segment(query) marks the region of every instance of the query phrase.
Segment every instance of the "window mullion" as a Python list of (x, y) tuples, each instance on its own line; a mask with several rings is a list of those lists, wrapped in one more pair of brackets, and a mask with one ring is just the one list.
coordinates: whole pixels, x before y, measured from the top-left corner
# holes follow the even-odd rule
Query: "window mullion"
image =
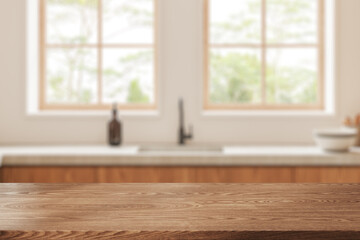
[(46, 20), (47, 13), (46, 12), (46, 1), (44, 0), (40, 0), (39, 3), (40, 12), (39, 23), (39, 32), (40, 30), (39, 39), (39, 51), (40, 49), (39, 56), (39, 75), (40, 79), (39, 90), (39, 109), (43, 109), (47, 101), (46, 97), (47, 81), (45, 80), (46, 72), (46, 64), (47, 66), (46, 60), (47, 44), (46, 33), (47, 29), (45, 24)]
[(261, 94), (262, 104), (266, 106), (266, 64), (267, 66), (266, 60), (267, 56), (266, 41), (266, 15), (267, 17), (266, 8), (266, 0), (262, 0), (261, 5), (262, 5), (261, 10), (261, 57), (262, 61), (261, 72), (261, 82), (262, 80), (261, 87)]
[(102, 44), (103, 38), (103, 32), (102, 23), (103, 19), (102, 14), (102, 10), (103, 4), (102, 0), (98, 0), (98, 42), (97, 46), (98, 50), (98, 92), (98, 104), (101, 105), (102, 105), (102, 76), (103, 68), (102, 70), (103, 64), (103, 53), (102, 48), (103, 42)]

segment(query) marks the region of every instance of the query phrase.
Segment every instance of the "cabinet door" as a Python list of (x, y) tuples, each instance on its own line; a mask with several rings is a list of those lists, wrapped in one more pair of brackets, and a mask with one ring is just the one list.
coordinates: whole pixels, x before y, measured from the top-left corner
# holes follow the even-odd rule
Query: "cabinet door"
[(158, 183), (262, 183), (266, 182), (273, 183), (288, 183), (293, 181), (292, 172), (292, 168), (273, 168), (237, 167), (128, 167), (122, 168), (114, 167), (112, 168), (98, 168), (98, 180), (101, 182), (123, 182), (128, 183), (135, 182), (139, 183), (143, 182)]
[(303, 167), (301, 168), (294, 168), (295, 182), (304, 183), (360, 183), (360, 167), (332, 167), (334, 168), (328, 167)]
[(0, 170), (0, 181), (8, 183), (78, 183), (96, 183), (96, 169), (89, 167), (81, 167), (77, 168), (71, 167), (5, 167)]

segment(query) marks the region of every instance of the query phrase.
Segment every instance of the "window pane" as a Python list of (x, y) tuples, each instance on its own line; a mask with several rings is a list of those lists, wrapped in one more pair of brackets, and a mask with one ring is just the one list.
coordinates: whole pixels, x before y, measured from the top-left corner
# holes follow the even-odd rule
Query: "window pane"
[(210, 43), (260, 43), (261, 37), (261, 0), (210, 0)]
[(273, 104), (312, 104), (317, 103), (317, 95), (318, 87), (317, 74), (318, 76), (317, 67), (317, 49), (289, 49), (268, 49), (267, 66), (267, 102)]
[(70, 43), (75, 44), (96, 43), (97, 39), (97, 12), (98, 0), (47, 0), (46, 26), (47, 40), (48, 43), (65, 44)]
[(154, 103), (154, 83), (153, 50), (149, 49), (104, 49), (103, 54), (104, 61), (103, 64), (103, 103), (111, 103), (116, 102), (124, 104), (150, 104)]
[(218, 49), (214, 50), (211, 50), (210, 89), (210, 95), (211, 103), (218, 104), (224, 103), (227, 104), (240, 103), (244, 104), (251, 103), (257, 103), (261, 102), (261, 62), (260, 57), (261, 55), (260, 50), (246, 49)]
[(103, 0), (103, 15), (104, 19), (103, 28), (103, 43), (153, 43), (153, 33), (154, 11), (153, 0)]
[(317, 43), (317, 30), (318, 8), (317, 0), (267, 0), (267, 37), (269, 43)]
[(97, 100), (97, 52), (95, 49), (79, 48), (77, 49), (68, 48), (64, 49), (48, 49), (47, 54), (46, 90), (46, 97), (47, 103), (60, 104), (80, 104), (95, 103)]

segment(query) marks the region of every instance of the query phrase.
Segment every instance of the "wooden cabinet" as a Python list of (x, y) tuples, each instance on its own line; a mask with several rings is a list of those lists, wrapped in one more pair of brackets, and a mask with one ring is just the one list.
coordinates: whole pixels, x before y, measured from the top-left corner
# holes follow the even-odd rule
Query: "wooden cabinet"
[(360, 167), (5, 167), (0, 169), (0, 181), (8, 183), (141, 183), (145, 182), (154, 183), (360, 183)]
[(341, 167), (337, 168), (335, 167), (331, 168), (327, 168), (321, 167), (323, 168), (310, 167), (304, 168), (306, 167), (299, 167), (294, 169), (295, 182), (306, 183), (360, 183), (360, 167)]

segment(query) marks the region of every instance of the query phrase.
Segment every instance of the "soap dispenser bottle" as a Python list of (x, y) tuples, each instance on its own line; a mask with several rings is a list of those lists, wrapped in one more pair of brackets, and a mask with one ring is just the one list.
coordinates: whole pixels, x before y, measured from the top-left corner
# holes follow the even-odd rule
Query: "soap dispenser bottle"
[(122, 141), (122, 125), (120, 121), (118, 119), (117, 112), (118, 112), (117, 108), (117, 104), (116, 103), (113, 105), (112, 114), (112, 120), (109, 122), (108, 127), (108, 136), (109, 144), (112, 146), (117, 146), (121, 145)]

